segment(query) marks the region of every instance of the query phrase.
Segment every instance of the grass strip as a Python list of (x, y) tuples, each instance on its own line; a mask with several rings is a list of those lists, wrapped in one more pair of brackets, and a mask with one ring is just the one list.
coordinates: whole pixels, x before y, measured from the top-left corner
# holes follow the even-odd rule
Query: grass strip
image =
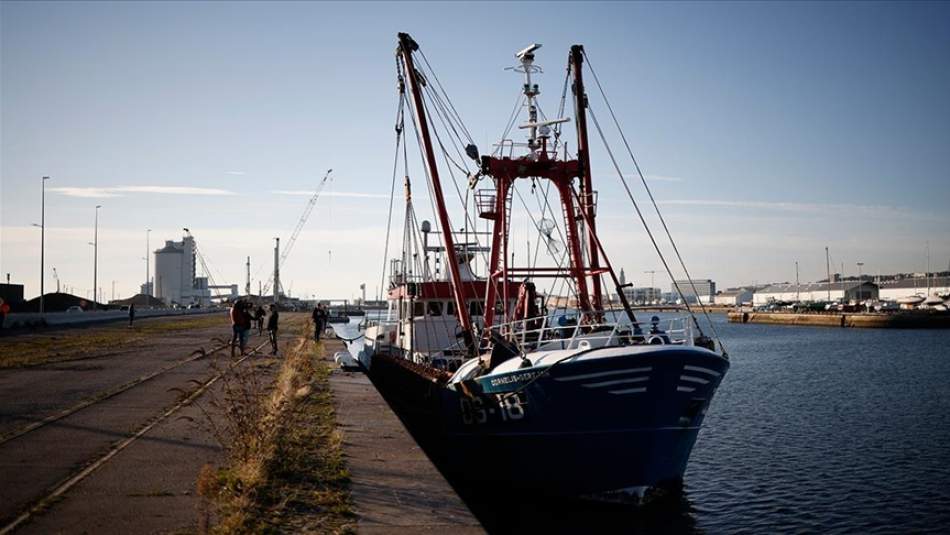
[(131, 328), (122, 322), (37, 332), (0, 338), (0, 369), (23, 367), (81, 359), (143, 344), (156, 336), (166, 335), (175, 332), (221, 326), (223, 335), (230, 335), (229, 321), (223, 315), (215, 313), (196, 317), (172, 317), (141, 320)]
[(261, 388), (260, 377), (249, 377), (253, 372), (234, 371), (206, 413), (228, 455), (228, 464), (222, 467), (204, 466), (198, 478), (198, 491), (206, 506), (198, 527), (205, 533), (354, 533), (356, 523), (349, 496), (349, 477), (343, 458), (341, 433), (337, 430), (329, 383), (330, 367), (322, 358), (323, 347), (308, 338), (309, 326), (299, 317), (294, 326), (304, 334), (287, 349), (273, 380)]

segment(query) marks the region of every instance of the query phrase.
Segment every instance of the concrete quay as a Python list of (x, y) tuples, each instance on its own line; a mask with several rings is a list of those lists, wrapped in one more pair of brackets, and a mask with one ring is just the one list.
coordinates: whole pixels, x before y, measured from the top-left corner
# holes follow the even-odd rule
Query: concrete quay
[(788, 325), (813, 326), (848, 328), (950, 328), (950, 313), (931, 313), (927, 311), (915, 311), (888, 313), (815, 312), (811, 313), (733, 311), (728, 313), (728, 320), (733, 323), (750, 323)]
[[(358, 519), (358, 532), (363, 533), (486, 533), (479, 522), (415, 441), (364, 373), (335, 369), (330, 378), (338, 427), (343, 435), (343, 448), (351, 480), (351, 497)], [(340, 340), (325, 341), (325, 357), (330, 361), (334, 353), (345, 350)]]

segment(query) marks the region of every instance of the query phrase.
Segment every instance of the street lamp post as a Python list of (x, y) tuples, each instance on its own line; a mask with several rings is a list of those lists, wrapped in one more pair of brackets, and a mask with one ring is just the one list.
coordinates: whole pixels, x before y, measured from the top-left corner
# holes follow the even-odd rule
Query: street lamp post
[(796, 283), (796, 301), (800, 303), (800, 291), (799, 270), (799, 265), (798, 261), (795, 261)]
[(94, 236), (94, 240), (93, 244), (94, 250), (94, 269), (93, 292), (93, 311), (97, 308), (96, 292), (98, 287), (97, 284), (97, 260), (98, 256), (97, 252), (98, 244), (98, 212), (102, 205), (96, 205), (95, 215)]
[(863, 262), (855, 262), (858, 269), (858, 277), (859, 291), (858, 289), (860, 299), (864, 299), (863, 285), (863, 281), (862, 268), (864, 264)]
[(43, 176), (41, 182), (42, 186), (41, 211), (41, 262), (40, 285), (40, 305), (39, 310), (41, 314), (45, 313), (45, 304), (44, 299), (45, 287), (44, 283), (45, 275), (45, 182), (51, 178), (48, 176)]

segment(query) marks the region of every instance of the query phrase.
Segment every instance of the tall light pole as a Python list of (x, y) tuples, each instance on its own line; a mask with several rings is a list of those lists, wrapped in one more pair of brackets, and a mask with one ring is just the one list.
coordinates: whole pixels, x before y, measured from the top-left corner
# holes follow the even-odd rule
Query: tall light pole
[(98, 238), (98, 212), (102, 205), (96, 205), (95, 210), (94, 240), (93, 247), (94, 245), (94, 268), (93, 291), (93, 311), (97, 308), (97, 267), (97, 262), (98, 254), (97, 256)]
[(148, 296), (152, 296), (152, 290), (150, 286), (150, 253), (150, 235), (151, 229), (147, 229), (146, 234), (146, 269), (145, 292)]
[(799, 270), (799, 262), (795, 261), (796, 284), (796, 301), (800, 301), (800, 293)]
[(864, 264), (863, 262), (855, 262), (858, 269), (858, 285), (859, 283), (858, 291), (859, 299), (864, 299), (863, 286), (862, 268)]
[(45, 304), (44, 300), (45, 286), (44, 282), (45, 276), (45, 182), (51, 178), (48, 176), (43, 176), (41, 182), (42, 186), (41, 211), (41, 257), (40, 290), (40, 304), (39, 311), (42, 315), (45, 311)]
[(279, 304), (280, 273), (279, 272), (279, 237), (275, 237), (274, 260), (274, 293), (273, 297), (275, 305)]

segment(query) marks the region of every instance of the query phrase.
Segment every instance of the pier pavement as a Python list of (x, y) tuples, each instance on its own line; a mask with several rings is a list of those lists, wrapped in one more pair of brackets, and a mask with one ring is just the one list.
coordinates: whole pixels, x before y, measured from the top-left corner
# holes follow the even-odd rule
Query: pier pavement
[[(447, 533), (460, 534), (485, 532), (469, 509), (413, 439), (365, 374), (335, 369), (330, 378), (338, 426), (343, 434), (343, 446), (351, 481), (351, 496), (355, 511), (359, 517), (358, 532), (367, 534), (390, 533)], [(346, 351), (341, 341), (325, 341), (325, 355), (329, 360), (338, 351)]]
[[(1, 341), (28, 352), (31, 340), (42, 348), (49, 337), (70, 337), (74, 344), (57, 339), (66, 350), (52, 356), (52, 362), (0, 369), (0, 533), (115, 533), (192, 532), (200, 529), (201, 504), (195, 490), (198, 472), (205, 463), (221, 463), (225, 454), (210, 432), (198, 407), (188, 401), (202, 400), (207, 391), (202, 389), (215, 375), (212, 358), (192, 354), (196, 349), (222, 346), (211, 338), (227, 338), (231, 329), (225, 314), (206, 317), (186, 329), (174, 329), (175, 322), (190, 320), (174, 318), (145, 322), (133, 328), (149, 332), (147, 337), (132, 336), (100, 350), (75, 342), (75, 337), (90, 337), (94, 340), (112, 327), (100, 326), (4, 337)], [(257, 347), (266, 337), (251, 336), (251, 347)], [(168, 330), (156, 329), (154, 321)]]

